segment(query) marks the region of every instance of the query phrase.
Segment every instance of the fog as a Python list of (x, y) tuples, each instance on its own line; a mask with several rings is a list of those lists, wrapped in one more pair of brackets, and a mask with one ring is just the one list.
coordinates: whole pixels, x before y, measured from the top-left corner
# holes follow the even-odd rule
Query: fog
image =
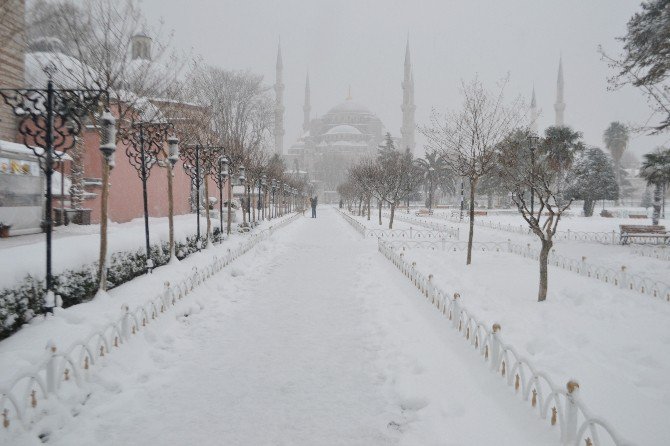
[[(409, 35), (415, 83), (416, 121), (419, 126), (426, 122), (432, 109), (446, 110), (459, 106), (459, 83), (477, 75), (491, 88), (509, 72), (511, 76), (506, 96), (522, 95), (528, 101), (534, 84), (541, 114), (539, 125), (540, 130), (553, 123), (558, 61), (562, 53), (565, 79), (565, 123), (583, 132), (586, 143), (602, 147), (602, 131), (614, 120), (637, 125), (647, 123), (652, 114), (642, 94), (633, 88), (608, 92), (607, 76), (613, 74), (596, 50), (600, 43), (609, 54), (617, 54), (621, 47), (615, 37), (624, 35), (627, 21), (639, 8), (639, 0), (542, 1), (530, 0), (451, 1), (439, 0), (422, 1), (356, 0), (331, 1), (299, 0), (276, 1), (240, 0), (142, 0), (142, 7), (151, 26), (163, 20), (165, 29), (174, 29), (174, 44), (201, 55), (205, 62), (229, 69), (248, 69), (264, 75), (268, 84), (273, 84), (278, 39), (281, 38), (284, 67), (285, 98), (285, 125), (284, 152), (301, 134), (305, 74), (309, 69), (313, 115), (322, 115), (345, 98), (350, 84), (353, 98), (377, 114), (391, 133), (398, 136), (401, 123), (402, 80), (405, 42)], [(639, 155), (669, 141), (668, 134), (652, 137), (642, 134), (633, 134), (628, 149)], [(417, 153), (422, 153), (422, 138), (417, 131)]]

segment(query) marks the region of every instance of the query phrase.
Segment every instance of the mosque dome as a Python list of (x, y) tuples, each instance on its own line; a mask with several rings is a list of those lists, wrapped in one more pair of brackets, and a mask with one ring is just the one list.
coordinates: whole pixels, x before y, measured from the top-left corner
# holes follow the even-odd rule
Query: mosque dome
[(358, 129), (352, 126), (348, 125), (337, 125), (326, 132), (326, 135), (344, 134), (351, 135), (360, 135), (361, 133)]
[(330, 109), (328, 113), (331, 114), (347, 113), (366, 114), (371, 114), (370, 110), (363, 105), (350, 99), (348, 99), (343, 102)]

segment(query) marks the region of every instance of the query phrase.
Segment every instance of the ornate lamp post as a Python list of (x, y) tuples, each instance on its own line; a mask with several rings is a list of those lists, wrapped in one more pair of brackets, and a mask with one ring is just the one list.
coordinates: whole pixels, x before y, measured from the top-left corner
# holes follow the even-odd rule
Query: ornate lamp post
[(267, 176), (263, 173), (261, 177), (258, 181), (258, 192), (257, 196), (258, 198), (257, 209), (259, 214), (258, 216), (258, 220), (264, 219), (264, 214), (262, 218), (261, 216), (261, 211), (265, 212), (264, 211), (264, 202), (262, 194), (262, 189), (266, 186), (267, 182)]
[(271, 184), (272, 206), (270, 214), (271, 218), (275, 218), (276, 216), (275, 191), (276, 193), (277, 187), (277, 180), (272, 178), (271, 183)]
[(432, 166), (428, 168), (428, 170), (429, 190), (428, 191), (428, 207), (429, 211), (432, 210), (433, 190), (433, 180), (434, 170), (435, 170)]
[[(100, 89), (55, 89), (51, 76), (56, 67), (50, 66), (46, 71), (49, 76), (46, 89), (0, 89), (0, 95), (19, 119), (18, 131), (23, 137), (23, 143), (30, 148), (39, 161), (40, 168), (46, 177), (46, 192), (45, 215), (43, 226), (46, 236), (46, 293), (43, 306), (45, 312), (51, 312), (56, 304), (55, 299), (52, 271), (52, 231), (53, 227), (52, 204), (52, 177), (57, 163), (67, 151), (75, 145), (75, 138), (81, 131), (83, 121), (88, 114), (97, 110), (103, 97), (109, 102), (108, 91)], [(102, 127), (102, 138), (112, 138), (112, 140), (104, 140), (100, 149), (104, 153), (109, 152), (111, 158), (115, 148), (114, 132), (107, 127)], [(102, 125), (115, 124), (113, 118)]]
[(531, 216), (532, 218), (534, 215), (534, 195), (535, 195), (533, 183), (534, 179), (535, 152), (537, 148), (539, 140), (539, 136), (534, 133), (531, 133), (528, 138), (529, 142), (529, 146), (531, 154), (531, 170), (530, 174), (531, 178), (531, 204), (530, 208)]
[[(239, 178), (238, 176), (239, 183), (243, 188), (243, 194), (246, 193), (246, 182), (245, 167), (241, 165), (238, 169), (239, 173)], [(241, 200), (242, 204), (243, 225), (247, 226), (246, 225), (246, 215), (247, 209), (249, 205), (247, 197)]]
[(229, 161), (227, 157), (221, 154), (218, 161), (218, 173), (215, 178), (215, 181), (219, 190), (219, 205), (220, 221), (220, 225), (221, 237), (223, 234), (224, 229), (223, 224), (223, 188), (227, 181), (229, 177)]
[(151, 258), (148, 213), (148, 204), (147, 183), (151, 169), (157, 162), (159, 155), (163, 150), (163, 146), (168, 138), (168, 131), (174, 128), (172, 123), (164, 122), (134, 122), (124, 133), (123, 141), (127, 143), (126, 154), (129, 159), (131, 165), (135, 168), (142, 183), (143, 193), (143, 203), (145, 234), (146, 262), (147, 273), (151, 273), (154, 266), (153, 260)]
[(168, 138), (168, 154), (167, 158), (168, 164), (167, 163), (168, 187), (168, 199), (169, 211), (168, 215), (169, 229), (170, 262), (175, 258), (174, 224), (173, 218), (174, 216), (174, 202), (173, 185), (174, 167), (179, 159), (179, 140), (174, 134)]
[(200, 191), (202, 182), (205, 175), (202, 157), (203, 146), (197, 144), (183, 147), (180, 156), (183, 161), (183, 167), (185, 172), (191, 180), (192, 185), (196, 191), (196, 223), (197, 227), (196, 232), (196, 244), (198, 251), (201, 247), (200, 224)]

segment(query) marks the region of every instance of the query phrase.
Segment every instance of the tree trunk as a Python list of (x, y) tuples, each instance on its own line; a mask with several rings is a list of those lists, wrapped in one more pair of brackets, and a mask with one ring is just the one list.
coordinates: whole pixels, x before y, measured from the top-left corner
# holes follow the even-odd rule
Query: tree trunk
[(487, 195), (487, 207), (488, 209), (492, 209), (493, 207), (493, 202), (494, 196), (492, 192), (489, 192)]
[(175, 252), (174, 229), (174, 206), (173, 183), (173, 174), (172, 165), (169, 161), (166, 169), (167, 173), (168, 191), (168, 212), (169, 234), (169, 261), (171, 262), (175, 260)]
[(109, 179), (109, 173), (110, 171), (108, 162), (103, 158), (102, 175), (101, 208), (100, 231), (100, 241), (99, 264), (98, 274), (99, 288), (100, 291), (107, 291), (107, 233), (108, 211)]
[(663, 189), (662, 184), (658, 183), (656, 185), (655, 183), (653, 207), (652, 222), (653, 225), (658, 225), (660, 216), (663, 197)]
[(470, 265), (472, 258), (472, 250), (474, 231), (474, 224), (475, 202), (475, 194), (477, 181), (476, 177), (470, 180), (470, 199), (469, 214), (470, 218), (469, 227), (468, 244), (466, 265)]
[(540, 268), (540, 277), (538, 295), (538, 302), (542, 302), (546, 300), (547, 295), (548, 283), (548, 257), (551, 249), (553, 245), (553, 241), (549, 240), (541, 240), (542, 244), (539, 258)]
[(593, 214), (595, 206), (595, 201), (591, 199), (585, 199), (584, 202), (583, 209), (585, 217), (591, 217)]
[(395, 203), (392, 203), (390, 206), (390, 216), (389, 225), (389, 229), (393, 229), (393, 225), (395, 208), (396, 207)]
[(227, 189), (228, 193), (227, 202), (228, 200), (227, 207), (227, 235), (231, 235), (232, 205), (232, 191), (231, 180), (230, 176), (227, 180)]
[(383, 223), (382, 222), (382, 202), (380, 199), (378, 202), (378, 215), (379, 223), (380, 227)]
[(206, 174), (204, 177), (205, 199), (205, 205), (204, 207), (206, 211), (206, 221), (207, 225), (206, 230), (206, 236), (207, 240), (206, 243), (206, 247), (211, 247), (211, 240), (212, 236), (211, 227), (211, 222), (209, 204), (210, 203), (209, 198), (208, 179)]
[(371, 219), (371, 197), (369, 196), (368, 195), (366, 203), (367, 215), (367, 220), (370, 221)]

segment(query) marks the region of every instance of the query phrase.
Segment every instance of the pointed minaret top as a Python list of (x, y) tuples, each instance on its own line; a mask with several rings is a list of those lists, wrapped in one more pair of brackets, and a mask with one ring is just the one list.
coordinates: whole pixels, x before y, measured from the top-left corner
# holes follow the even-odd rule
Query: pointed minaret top
[(276, 68), (279, 70), (283, 68), (282, 56), (281, 51), (281, 39), (279, 39), (278, 47), (277, 56)]
[(534, 85), (533, 85), (531, 102), (530, 105), (531, 108), (536, 108), (537, 104), (536, 103), (536, 97)]
[(411, 66), (410, 46), (409, 45), (409, 37), (408, 35), (406, 43), (405, 60), (405, 66)]
[(559, 58), (559, 63), (557, 81), (557, 103), (562, 103), (564, 98), (564, 82), (562, 62), (562, 54)]

